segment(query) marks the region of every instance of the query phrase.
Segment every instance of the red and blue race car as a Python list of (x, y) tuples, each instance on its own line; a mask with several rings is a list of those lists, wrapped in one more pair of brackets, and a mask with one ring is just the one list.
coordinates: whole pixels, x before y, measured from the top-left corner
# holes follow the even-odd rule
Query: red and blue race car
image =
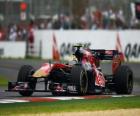
[[(131, 94), (133, 87), (133, 73), (131, 69), (126, 65), (122, 65), (121, 61), (122, 53), (120, 53), (116, 50), (93, 49), (83, 49), (81, 45), (76, 45), (78, 46), (73, 46), (75, 47), (75, 51), (74, 55), (76, 59), (77, 60), (72, 60), (72, 61), (65, 64), (63, 63), (46, 63), (41, 66), (38, 70), (35, 70), (32, 66), (28, 65), (23, 65), (19, 71), (17, 79), (17, 82), (9, 82), (8, 85), (8, 91), (13, 91), (18, 92), (23, 96), (30, 96), (35, 92), (52, 92), (53, 95), (59, 95), (76, 94), (80, 95), (93, 94), (104, 94), (112, 92), (116, 92), (118, 94)], [(112, 74), (104, 74), (101, 68), (100, 67), (100, 61), (102, 61), (103, 60), (111, 60), (112, 62)], [(41, 82), (43, 81), (44, 83), (44, 87), (42, 90), (38, 90), (36, 86), (36, 84)]]

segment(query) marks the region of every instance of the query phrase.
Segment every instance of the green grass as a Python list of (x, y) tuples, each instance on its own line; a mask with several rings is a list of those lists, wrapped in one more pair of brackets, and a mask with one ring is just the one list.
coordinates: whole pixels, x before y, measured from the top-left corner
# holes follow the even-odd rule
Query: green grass
[(8, 82), (8, 79), (7, 81), (6, 77), (0, 75), (0, 86), (7, 86)]
[(23, 103), (5, 104), (0, 104), (0, 116), (3, 115), (16, 115), (20, 114), (39, 113), (46, 113), (69, 112), (78, 111), (76, 112), (84, 111), (88, 111), (103, 110), (120, 109), (136, 108), (140, 108), (140, 96), (135, 96), (133, 97), (112, 98), (97, 99), (91, 100), (77, 100), (65, 101), (49, 102), (27, 103)]

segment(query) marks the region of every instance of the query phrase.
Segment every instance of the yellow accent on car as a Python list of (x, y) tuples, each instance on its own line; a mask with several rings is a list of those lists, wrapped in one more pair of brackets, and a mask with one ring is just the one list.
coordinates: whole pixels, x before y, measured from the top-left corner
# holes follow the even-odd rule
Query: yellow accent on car
[(42, 77), (47, 77), (49, 75), (47, 73), (40, 69), (36, 71), (33, 75), (33, 77), (39, 78)]

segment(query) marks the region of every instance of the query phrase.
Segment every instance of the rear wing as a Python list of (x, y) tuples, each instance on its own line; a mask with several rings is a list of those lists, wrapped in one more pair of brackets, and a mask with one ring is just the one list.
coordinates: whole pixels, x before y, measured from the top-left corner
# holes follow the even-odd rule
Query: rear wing
[(116, 55), (121, 55), (123, 54), (117, 51), (119, 50), (111, 50), (97, 49), (91, 49), (91, 53), (97, 58), (100, 60), (113, 60), (113, 57)]

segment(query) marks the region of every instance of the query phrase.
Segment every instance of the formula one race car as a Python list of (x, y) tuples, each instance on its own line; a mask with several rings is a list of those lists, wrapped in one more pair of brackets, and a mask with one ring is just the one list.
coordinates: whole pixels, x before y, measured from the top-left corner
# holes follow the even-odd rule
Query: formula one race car
[[(78, 46), (73, 46), (75, 47), (75, 51), (74, 55), (76, 59), (77, 60), (73, 60), (69, 63), (64, 64), (60, 63), (47, 63), (43, 64), (43, 66), (37, 70), (34, 70), (33, 66), (27, 65), (23, 65), (19, 71), (18, 75), (17, 82), (9, 82), (8, 85), (8, 91), (14, 91), (18, 92), (23, 96), (30, 96), (35, 92), (52, 92), (53, 95), (59, 95), (76, 94), (80, 95), (93, 94), (104, 94), (112, 92), (119, 94), (131, 94), (133, 87), (133, 74), (131, 70), (128, 66), (124, 65), (121, 65), (121, 56), (123, 55), (116, 50), (92, 49), (83, 49), (81, 45), (76, 45)], [(103, 73), (101, 68), (100, 67), (100, 61), (102, 60), (112, 60), (112, 74), (107, 75)], [(44, 83), (44, 89), (42, 90), (37, 90), (36, 88), (36, 84), (43, 81)]]

